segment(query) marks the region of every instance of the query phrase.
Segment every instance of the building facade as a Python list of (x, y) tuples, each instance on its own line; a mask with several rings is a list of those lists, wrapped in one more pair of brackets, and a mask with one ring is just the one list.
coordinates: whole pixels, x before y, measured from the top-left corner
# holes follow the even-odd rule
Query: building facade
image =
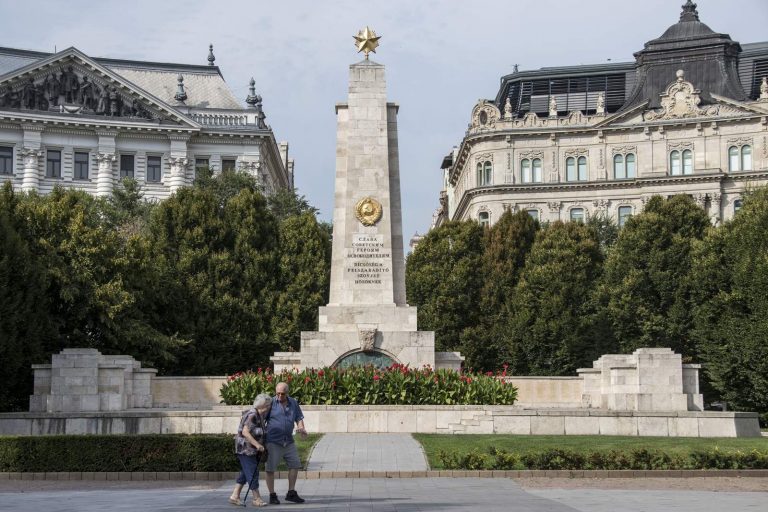
[(635, 62), (586, 65), (515, 72), (503, 77), (496, 99), (479, 101), (472, 110), (470, 126), (459, 146), (443, 159), (444, 187), (432, 226), (451, 220), (473, 220), (492, 225), (506, 210), (523, 211), (542, 221), (582, 221), (594, 215), (606, 215), (621, 225), (629, 216), (638, 212), (652, 195), (689, 194), (707, 212), (714, 225), (731, 218), (739, 208), (745, 190), (768, 182), (768, 42), (741, 45), (726, 34), (716, 33), (699, 20), (696, 4), (689, 1), (683, 6), (679, 21), (635, 54)]
[(16, 189), (47, 194), (56, 186), (80, 189), (99, 196), (109, 196), (120, 179), (128, 177), (139, 181), (146, 199), (161, 200), (193, 181), (197, 170), (206, 166), (215, 172), (227, 169), (242, 169), (257, 178), (267, 194), (293, 185), (293, 162), (288, 157), (288, 143), (278, 143), (270, 127), (266, 124), (261, 97), (256, 94), (253, 79), (244, 105), (234, 97), (217, 66), (211, 45), (207, 65), (189, 65), (92, 58), (72, 47), (54, 54), (0, 47), (0, 185), (9, 180)]

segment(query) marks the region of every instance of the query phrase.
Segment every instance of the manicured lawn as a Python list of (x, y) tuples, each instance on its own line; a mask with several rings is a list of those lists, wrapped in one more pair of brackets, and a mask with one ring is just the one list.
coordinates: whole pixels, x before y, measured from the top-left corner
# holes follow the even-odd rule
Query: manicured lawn
[[(322, 434), (308, 434), (307, 438), (303, 441), (300, 435), (293, 436), (296, 442), (300, 460), (301, 460), (303, 469), (307, 467), (308, 458), (314, 445), (322, 436)], [(285, 462), (281, 462), (278, 467), (278, 471), (286, 471), (287, 469)]]
[(440, 450), (450, 453), (465, 453), (473, 450), (487, 454), (490, 446), (516, 453), (537, 452), (555, 448), (583, 452), (618, 450), (629, 450), (643, 448), (662, 451), (672, 454), (683, 454), (695, 451), (712, 449), (749, 451), (753, 450), (768, 451), (768, 438), (687, 438), (653, 437), (585, 436), (540, 436), (492, 435), (454, 435), (432, 434), (413, 434), (414, 438), (422, 444), (432, 469), (444, 469), (437, 455)]

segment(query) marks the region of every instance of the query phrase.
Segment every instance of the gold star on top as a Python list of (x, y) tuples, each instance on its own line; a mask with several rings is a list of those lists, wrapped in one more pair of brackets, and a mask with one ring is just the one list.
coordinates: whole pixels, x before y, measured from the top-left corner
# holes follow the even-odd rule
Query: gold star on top
[(382, 37), (376, 35), (375, 31), (366, 26), (365, 30), (360, 30), (357, 36), (353, 36), (358, 52), (363, 51), (365, 54), (365, 58), (367, 61), (369, 52), (376, 53), (375, 49), (379, 44), (378, 40)]

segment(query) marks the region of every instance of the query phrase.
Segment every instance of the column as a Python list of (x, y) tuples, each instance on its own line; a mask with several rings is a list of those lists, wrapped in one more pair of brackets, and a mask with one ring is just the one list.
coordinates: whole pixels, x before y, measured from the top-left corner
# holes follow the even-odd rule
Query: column
[(189, 163), (187, 157), (171, 157), (169, 159), (171, 175), (169, 180), (170, 192), (175, 193), (181, 188), (186, 185), (186, 170)]
[(99, 152), (96, 157), (98, 164), (97, 189), (97, 196), (102, 197), (109, 197), (112, 193), (114, 186), (114, 179), (113, 164), (116, 158), (114, 153), (105, 153)]
[(27, 192), (32, 191), (38, 192), (39, 182), (39, 159), (42, 155), (42, 150), (33, 148), (24, 147), (21, 151), (24, 167), (23, 171), (22, 190)]

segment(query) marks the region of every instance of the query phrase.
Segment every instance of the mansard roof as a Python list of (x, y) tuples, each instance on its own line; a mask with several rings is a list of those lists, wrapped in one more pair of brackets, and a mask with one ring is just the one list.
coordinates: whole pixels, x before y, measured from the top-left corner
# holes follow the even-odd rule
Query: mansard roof
[[(197, 65), (104, 58), (90, 58), (98, 63), (167, 103), (173, 104), (176, 91), (178, 74), (183, 74), (185, 87), (188, 97), (184, 104), (191, 108), (212, 109), (243, 110), (243, 105), (235, 97), (225, 81), (218, 66), (212, 65)], [(0, 47), (0, 77), (53, 55), (52, 53)]]

